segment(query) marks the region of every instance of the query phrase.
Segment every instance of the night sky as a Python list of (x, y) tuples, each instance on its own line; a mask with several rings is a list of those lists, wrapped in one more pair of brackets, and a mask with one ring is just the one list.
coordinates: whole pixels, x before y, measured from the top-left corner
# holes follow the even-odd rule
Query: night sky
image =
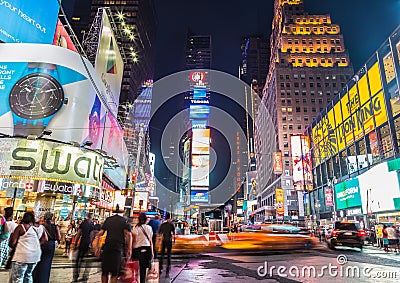
[[(156, 79), (175, 72), (184, 69), (185, 41), (188, 27), (195, 33), (212, 35), (213, 53), (213, 68), (222, 71), (237, 75), (240, 56), (240, 39), (243, 35), (256, 34), (262, 34), (269, 40), (273, 15), (273, 0), (204, 0), (200, 1), (174, 0), (169, 1), (161, 0), (155, 0), (158, 17), (157, 49), (156, 58)], [(305, 10), (311, 14), (330, 14), (333, 23), (339, 24), (345, 41), (345, 45), (349, 52), (355, 71), (362, 65), (400, 23), (400, 0), (304, 0)]]

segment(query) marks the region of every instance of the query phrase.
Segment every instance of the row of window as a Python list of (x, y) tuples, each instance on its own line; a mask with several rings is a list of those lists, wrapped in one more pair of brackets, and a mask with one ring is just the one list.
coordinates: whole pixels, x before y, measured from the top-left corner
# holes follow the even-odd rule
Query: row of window
[[(290, 116), (282, 116), (282, 121), (293, 121), (293, 116), (289, 115)], [(303, 119), (306, 122), (310, 121), (309, 120), (309, 116), (304, 116)], [(296, 120), (300, 122), (301, 120), (302, 122), (302, 117), (300, 116), (296, 116)]]
[[(317, 52), (321, 53), (336, 52), (343, 52), (343, 50), (341, 46), (333, 46), (328, 49), (328, 47), (317, 47), (314, 51), (314, 47), (312, 46), (308, 46), (310, 47), (304, 46), (306, 47), (302, 47), (301, 52), (306, 53), (313, 53)], [(295, 47), (293, 48), (289, 47), (287, 48), (283, 47), (282, 50), (282, 52), (298, 53), (300, 52), (300, 48), (299, 47)], [(332, 60), (328, 61), (328, 62), (332, 63)]]
[[(282, 104), (285, 105), (283, 104), (291, 105), (292, 101), (291, 99), (281, 99), (281, 104)], [(324, 102), (323, 99), (318, 99), (318, 103), (321, 104), (325, 103)], [(296, 98), (295, 101), (296, 104), (298, 104), (300, 103), (300, 99)], [(311, 101), (312, 104), (314, 104), (316, 103), (316, 99), (312, 98)], [(302, 101), (304, 103), (308, 103), (308, 100), (305, 98), (303, 98)], [(329, 98), (327, 98), (327, 103), (328, 103), (332, 100)]]
[[(311, 61), (316, 64), (319, 60), (320, 63), (327, 63), (332, 64), (333, 62), (332, 58), (321, 58), (318, 60), (316, 59), (318, 58), (313, 58), (312, 60), (310, 58), (306, 58), (304, 62), (303, 60), (303, 56), (302, 56), (298, 58), (294, 57), (290, 59), (290, 62), (294, 64), (295, 63), (311, 63)], [(347, 63), (347, 59), (345, 58), (336, 58), (335, 61), (336, 63), (340, 63), (344, 64)], [(324, 51), (328, 51), (326, 50), (324, 49)]]
[[(294, 39), (288, 38), (287, 40), (288, 44), (292, 44), (293, 43), (297, 45), (300, 43), (300, 40), (298, 39)], [(308, 39), (308, 44), (312, 44), (313, 45), (314, 43), (319, 44), (321, 44), (321, 39)], [(334, 38), (330, 39), (330, 43), (333, 44), (340, 44), (341, 40), (339, 39), (332, 39)], [(302, 44), (307, 44), (307, 39), (302, 39), (301, 42)], [(328, 43), (327, 39), (322, 39), (322, 44), (326, 44)]]
[[(307, 86), (308, 85), (304, 82), (300, 84), (299, 82), (294, 82), (293, 85), (295, 87), (299, 87), (306, 88)], [(317, 86), (316, 87), (320, 88), (322, 87), (322, 83), (318, 82), (318, 83), (309, 82), (309, 87), (313, 88), (313, 87)], [(327, 87), (337, 88), (337, 83), (333, 82), (335, 83), (324, 82), (324, 86)], [(291, 83), (289, 82), (283, 83), (285, 82), (281, 82), (280, 85), (281, 88), (285, 88), (286, 85), (286, 88), (291, 88)], [(345, 83), (343, 82), (341, 83), (340, 84), (341, 88), (343, 88), (345, 87)]]
[[(293, 112), (293, 108), (291, 107), (283, 107), (281, 109), (283, 114), (284, 113), (291, 113)], [(301, 111), (301, 107), (296, 107), (296, 113), (300, 113)], [(315, 107), (310, 108), (313, 109), (310, 111), (314, 113), (317, 112), (317, 108)], [(306, 113), (308, 112), (308, 107), (303, 107), (303, 112)], [(322, 112), (324, 108), (319, 108), (319, 111)]]
[[(284, 96), (286, 94), (287, 96), (291, 96), (291, 91), (289, 90), (281, 90), (281, 96)], [(295, 96), (298, 96), (300, 93), (299, 89), (294, 91)], [(302, 90), (302, 95), (305, 96), (307, 95), (307, 91), (306, 90)], [(331, 92), (328, 90), (324, 93), (328, 96), (330, 96)], [(323, 92), (322, 91), (318, 91), (318, 96), (323, 96)], [(310, 91), (310, 95), (313, 96), (315, 95), (315, 91), (311, 90), (313, 91)], [(337, 95), (338, 93), (338, 91), (336, 89), (334, 92), (334, 95)]]
[(297, 23), (305, 24), (306, 23), (328, 23), (328, 18), (324, 17), (323, 18), (315, 17), (304, 17), (302, 18), (296, 18), (295, 21)]
[[(346, 82), (351, 79), (349, 75), (339, 75), (339, 78), (341, 82)], [(294, 79), (299, 79), (297, 78), (305, 79), (307, 75), (303, 74), (299, 74), (301, 75), (295, 73), (293, 76)], [(330, 74), (326, 75), (325, 76), (325, 80), (330, 80), (328, 79), (336, 80), (337, 78), (337, 76), (333, 74), (334, 75), (328, 75)], [(280, 80), (285, 80), (283, 79), (290, 80), (290, 75), (288, 74), (285, 75), (281, 74), (279, 76)], [(308, 78), (310, 80), (314, 80), (314, 75), (312, 74), (310, 74)], [(321, 80), (321, 75), (316, 75), (315, 78), (317, 80)]]

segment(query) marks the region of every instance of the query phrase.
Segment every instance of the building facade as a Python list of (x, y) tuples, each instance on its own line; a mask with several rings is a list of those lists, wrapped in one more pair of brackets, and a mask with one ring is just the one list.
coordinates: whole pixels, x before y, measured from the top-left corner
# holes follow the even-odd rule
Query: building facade
[(364, 225), (368, 226), (377, 222), (389, 222), (396, 223), (400, 218), (399, 158), (400, 120), (399, 92), (400, 64), (400, 26), (392, 34), (370, 58), (340, 92), (317, 117), (305, 132), (311, 139), (311, 151), (313, 159), (313, 190), (305, 194), (304, 202), (306, 213), (311, 220), (326, 224), (338, 219), (357, 220)]
[[(285, 206), (285, 217), (303, 217), (304, 213), (299, 205), (303, 197), (301, 193), (294, 191), (291, 181), (292, 169), (290, 139), (292, 135), (301, 134), (307, 126), (328, 103), (337, 95), (338, 91), (353, 74), (353, 69), (338, 25), (333, 23), (329, 15), (313, 15), (306, 13), (302, 0), (276, 0), (274, 4), (274, 17), (272, 25), (272, 33), (270, 41), (271, 49), (270, 65), (263, 93), (261, 111), (266, 112), (258, 115), (256, 125), (256, 145), (258, 170), (257, 179), (260, 207), (271, 195), (264, 190), (275, 191), (268, 187), (273, 183), (280, 188), (281, 182), (274, 182), (278, 176), (271, 173), (271, 157), (274, 150), (282, 151), (283, 159), (283, 176), (288, 180), (284, 180)], [(271, 120), (275, 128), (277, 149), (270, 149), (270, 142), (265, 140), (267, 135), (264, 125), (265, 119)], [(260, 215), (263, 213), (261, 208)]]

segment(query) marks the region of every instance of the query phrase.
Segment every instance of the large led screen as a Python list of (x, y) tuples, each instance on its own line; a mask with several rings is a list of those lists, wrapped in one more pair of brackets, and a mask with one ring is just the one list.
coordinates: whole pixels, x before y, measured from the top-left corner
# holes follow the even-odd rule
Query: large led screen
[(210, 192), (201, 190), (202, 191), (197, 191), (191, 190), (190, 197), (191, 203), (208, 203), (209, 201), (209, 193)]
[(336, 209), (338, 210), (361, 206), (361, 200), (359, 180), (358, 178), (353, 178), (339, 184), (335, 185), (336, 203)]
[(192, 137), (192, 154), (209, 154), (210, 150), (210, 129), (193, 129), (192, 132), (193, 136)]
[(203, 100), (201, 99), (206, 99), (207, 95), (207, 92), (205, 88), (194, 88), (193, 91), (193, 99), (198, 99)]
[(400, 198), (398, 171), (393, 171), (389, 172), (387, 162), (385, 162), (375, 166), (364, 173), (358, 176), (359, 185), (361, 192), (362, 209), (364, 214), (395, 210), (394, 198)]
[(123, 131), (104, 99), (98, 96), (95, 89), (101, 90), (104, 86), (100, 81), (89, 61), (85, 60), (83, 65), (81, 56), (77, 53), (54, 45), (28, 44), (0, 44), (0, 68), (3, 72), (0, 82), (0, 99), (4, 102), (0, 104), (0, 133), (12, 136), (40, 135), (44, 129), (52, 131), (51, 138), (69, 143), (74, 142), (81, 145), (87, 141), (92, 142), (91, 149), (100, 149), (116, 159), (120, 167), (120, 176), (125, 175), (128, 155), (125, 143), (123, 139)]
[(291, 137), (292, 162), (293, 170), (293, 182), (295, 190), (312, 190), (312, 162), (311, 158), (309, 137), (297, 135)]
[(192, 155), (192, 159), (191, 178), (191, 185), (194, 186), (209, 186), (209, 155)]
[(8, 0), (6, 1), (0, 1), (0, 14), (2, 19), (0, 22), (0, 41), (7, 43), (37, 43), (52, 44), (57, 22), (59, 9), (59, 0), (36, 0), (34, 1)]
[(208, 119), (210, 113), (210, 109), (208, 105), (195, 105), (191, 104), (190, 107), (189, 112), (190, 110), (189, 118), (192, 119)]

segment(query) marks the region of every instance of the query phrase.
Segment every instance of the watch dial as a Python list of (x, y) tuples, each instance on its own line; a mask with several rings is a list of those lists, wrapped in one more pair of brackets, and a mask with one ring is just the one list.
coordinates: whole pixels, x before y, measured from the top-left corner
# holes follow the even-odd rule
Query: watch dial
[(45, 118), (54, 114), (62, 107), (64, 99), (64, 95), (62, 87), (54, 78), (49, 75), (42, 73), (34, 73), (23, 77), (15, 84), (10, 93), (9, 100), (10, 106), (13, 112), (20, 117), (27, 119), (36, 119)]

